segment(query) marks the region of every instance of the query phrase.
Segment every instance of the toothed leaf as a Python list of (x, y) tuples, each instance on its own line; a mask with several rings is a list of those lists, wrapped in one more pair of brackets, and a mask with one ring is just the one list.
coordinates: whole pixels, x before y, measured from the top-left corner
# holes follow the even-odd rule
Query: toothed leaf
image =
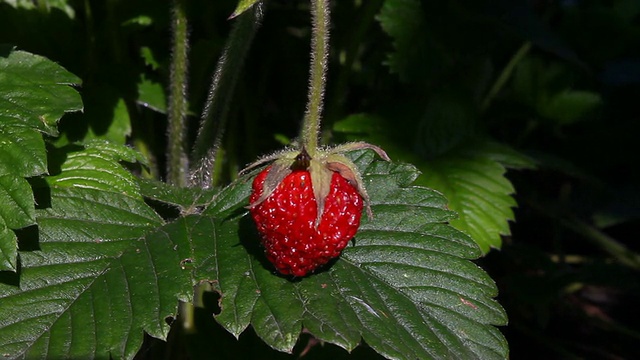
[(119, 160), (135, 160), (137, 156), (130, 148), (101, 142), (93, 142), (85, 148), (68, 153), (60, 174), (46, 178), (46, 182), (35, 184), (40, 208), (36, 210), (37, 230), (22, 232), (20, 241), (25, 247), (20, 250), (21, 268), (19, 274), (0, 273), (0, 352), (10, 358), (132, 358), (142, 344), (143, 330), (155, 337), (166, 337), (169, 329), (164, 318), (175, 313), (178, 298), (189, 299), (190, 277), (181, 276), (180, 260), (176, 247), (183, 244), (169, 242), (163, 231), (143, 238), (145, 234), (162, 225), (162, 219), (145, 204), (130, 173), (119, 164)]
[(0, 45), (0, 205), (0, 271), (17, 271), (17, 240), (13, 230), (35, 225), (35, 210), (33, 193), (29, 184), (24, 178), (37, 176), (47, 172), (47, 162), (45, 144), (41, 132), (52, 135), (57, 133), (56, 123), (64, 113), (83, 109), (79, 94), (68, 85), (79, 84), (79, 79), (48, 59), (22, 51), (16, 51), (11, 46)]
[[(351, 154), (362, 173), (370, 194), (374, 217), (372, 221), (364, 219), (353, 246), (348, 246), (339, 259), (325, 271), (294, 281), (277, 275), (268, 265), (251, 220), (243, 210), (250, 192), (251, 176), (246, 176), (221, 193), (219, 199), (237, 199), (236, 212), (226, 210), (227, 219), (193, 217), (189, 219), (189, 231), (195, 242), (208, 247), (196, 252), (214, 255), (193, 263), (197, 278), (210, 278), (221, 295), (221, 312), (215, 319), (237, 337), (250, 325), (267, 344), (281, 351), (291, 351), (303, 327), (320, 339), (353, 350), (362, 340), (385, 357), (396, 359), (434, 359), (438, 358), (503, 359), (507, 357), (507, 346), (504, 338), (494, 326), (506, 324), (506, 314), (494, 299), (497, 289), (487, 274), (468, 260), (481, 256), (481, 251), (469, 237), (446, 224), (456, 217), (446, 206), (447, 200), (434, 190), (410, 185), (418, 175), (415, 168), (409, 165), (376, 161), (374, 152), (360, 151)], [(220, 201), (214, 201), (206, 213), (215, 214), (223, 207)]]
[(533, 163), (527, 162), (527, 158), (509, 149), (496, 146), (489, 142), (474, 142), (468, 145), (452, 151), (441, 157), (432, 161), (423, 163), (420, 167), (424, 174), (420, 182), (443, 193), (449, 201), (449, 207), (458, 213), (458, 218), (451, 221), (451, 225), (471, 236), (478, 243), (484, 254), (492, 248), (500, 248), (502, 244), (502, 236), (510, 234), (509, 221), (515, 220), (512, 208), (518, 205), (512, 196), (515, 191), (510, 181), (505, 177), (506, 169), (503, 164), (526, 167), (531, 167)]

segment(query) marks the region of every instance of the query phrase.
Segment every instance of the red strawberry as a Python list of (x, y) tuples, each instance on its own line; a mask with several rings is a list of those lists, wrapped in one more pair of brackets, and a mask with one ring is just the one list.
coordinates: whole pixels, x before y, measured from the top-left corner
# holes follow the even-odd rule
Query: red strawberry
[[(314, 193), (311, 176), (308, 170), (294, 170), (284, 177), (271, 194), (266, 199), (250, 209), (251, 214), (260, 233), (267, 257), (282, 274), (302, 277), (338, 256), (355, 234), (359, 226), (363, 205), (363, 199), (356, 188), (337, 172), (332, 172), (328, 194), (324, 199), (323, 213), (318, 218), (318, 205)], [(272, 167), (268, 167), (255, 178), (250, 203), (257, 203), (262, 196), (266, 178)]]
[(368, 203), (369, 199), (356, 165), (342, 154), (348, 151), (362, 149), (372, 149), (386, 160), (390, 160), (383, 150), (370, 144), (355, 142), (308, 152), (303, 146), (301, 150), (286, 150), (266, 157), (248, 166), (244, 171), (266, 162), (273, 163), (255, 177), (249, 206), (250, 212), (260, 234), (267, 257), (283, 275), (304, 276), (338, 256), (347, 244), (355, 235), (359, 226), (363, 207), (367, 208), (367, 213), (371, 218), (371, 211)]

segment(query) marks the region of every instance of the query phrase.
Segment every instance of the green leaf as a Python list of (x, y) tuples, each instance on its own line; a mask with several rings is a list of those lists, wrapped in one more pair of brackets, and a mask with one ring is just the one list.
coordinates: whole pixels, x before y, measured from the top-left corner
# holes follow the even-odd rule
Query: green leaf
[(451, 221), (451, 225), (468, 234), (478, 243), (485, 254), (492, 247), (501, 248), (501, 235), (510, 235), (509, 222), (515, 220), (512, 208), (517, 205), (512, 195), (515, 191), (509, 180), (505, 177), (506, 167), (494, 158), (498, 157), (506, 163), (526, 164), (524, 156), (509, 156), (509, 152), (500, 153), (498, 147), (486, 142), (473, 142), (432, 161), (421, 164), (420, 168), (425, 175), (421, 178), (420, 183), (442, 192), (449, 200), (449, 207), (458, 213), (459, 218)]
[(0, 47), (0, 118), (11, 118), (22, 121), (24, 125), (38, 130), (53, 136), (57, 135), (56, 124), (65, 112), (79, 111), (83, 109), (80, 95), (68, 85), (76, 85), (80, 84), (80, 79), (46, 58), (21, 51), (16, 51), (11, 47), (4, 45)]
[(235, 10), (234, 11), (230, 16), (231, 19), (240, 15), (250, 8), (256, 3), (260, 0), (239, 0), (238, 5), (237, 5)]
[(142, 343), (143, 330), (155, 337), (166, 337), (168, 330), (164, 317), (175, 313), (177, 293), (187, 300), (188, 294), (181, 292), (180, 279), (171, 269), (180, 265), (174, 247), (162, 234), (138, 240), (145, 233), (160, 225), (160, 219), (140, 201), (134, 200), (124, 195), (110, 194), (89, 189), (52, 189), (52, 208), (39, 213), (40, 251), (21, 252), (22, 265), (19, 286), (0, 284), (1, 313), (3, 321), (0, 325), (0, 350), (11, 357), (86, 358), (132, 358)]
[(218, 190), (214, 189), (209, 189), (183, 188), (172, 186), (160, 181), (145, 179), (138, 179), (142, 195), (147, 198), (171, 205), (178, 206), (182, 211), (182, 213), (194, 213), (196, 207), (201, 207), (209, 204)]
[(227, 218), (194, 217), (188, 231), (193, 237), (192, 243), (207, 247), (195, 253), (212, 255), (193, 259), (197, 278), (211, 278), (221, 295), (221, 312), (215, 319), (237, 337), (250, 325), (267, 344), (281, 351), (291, 351), (303, 328), (322, 340), (336, 344), (348, 350), (355, 348), (362, 340), (385, 357), (396, 359), (425, 359), (448, 358), (473, 359), (503, 359), (507, 357), (507, 346), (504, 338), (493, 325), (506, 324), (506, 314), (492, 298), (497, 292), (494, 283), (480, 268), (467, 260), (482, 254), (472, 239), (446, 224), (456, 216), (446, 208), (446, 199), (434, 190), (410, 185), (419, 175), (413, 166), (375, 161), (373, 152), (361, 151), (352, 154), (363, 175), (370, 196), (374, 214), (374, 220), (363, 219), (354, 245), (347, 247), (338, 261), (325, 271), (294, 281), (276, 275), (264, 257), (254, 226), (244, 210), (250, 190), (250, 176), (241, 179), (220, 193), (206, 213), (227, 214)]
[(69, 18), (73, 19), (75, 16), (75, 10), (71, 6), (67, 4), (67, 0), (45, 0), (36, 2), (29, 0), (3, 0), (3, 2), (7, 3), (15, 8), (33, 9), (37, 8), (48, 12), (53, 8), (57, 8), (67, 14)]
[(151, 68), (152, 70), (157, 71), (161, 66), (157, 59), (156, 58), (153, 51), (150, 47), (144, 46), (140, 48), (140, 55), (144, 61), (145, 65)]
[[(117, 102), (111, 110), (112, 114), (108, 128), (99, 133), (98, 134), (96, 129), (90, 127), (88, 132), (83, 140), (98, 139), (106, 140), (113, 143), (124, 144), (126, 143), (127, 139), (131, 134), (131, 121), (127, 104), (124, 98), (117, 98)], [(95, 114), (88, 111), (85, 115), (88, 118)], [(92, 99), (100, 99), (100, 95), (96, 95)], [(94, 110), (97, 108), (103, 110), (95, 106)], [(100, 90), (105, 91), (105, 88)], [(86, 105), (89, 106), (90, 102)]]
[(0, 271), (17, 271), (17, 245), (16, 236), (10, 229), (20, 229), (36, 223), (34, 199), (31, 187), (24, 178), (37, 176), (47, 172), (47, 162), (45, 146), (41, 131), (50, 134), (57, 134), (56, 123), (65, 112), (81, 110), (82, 106), (79, 94), (67, 85), (80, 83), (78, 79), (56, 64), (42, 57), (19, 51), (7, 46), (0, 46), (0, 205)]
[(10, 229), (7, 226), (4, 219), (0, 217), (0, 272), (5, 271), (10, 271), (15, 272), (17, 269), (17, 238), (14, 232)]
[[(205, 214), (178, 219), (175, 223), (163, 226), (158, 216), (137, 196), (130, 194), (128, 177), (114, 176), (116, 192), (93, 186), (88, 177), (103, 178), (102, 173), (89, 172), (74, 183), (71, 178), (48, 180), (50, 203), (37, 212), (39, 239), (21, 238), (26, 244), (39, 240), (39, 246), (21, 251), (22, 267), (19, 277), (0, 273), (0, 352), (10, 357), (85, 358), (132, 358), (142, 343), (142, 332), (164, 339), (169, 331), (164, 318), (175, 313), (177, 300), (190, 301), (191, 287), (201, 280), (211, 279), (223, 296), (217, 320), (237, 337), (250, 324), (269, 345), (280, 350), (291, 351), (303, 327), (320, 338), (351, 350), (363, 340), (386, 357), (404, 359), (455, 358), (502, 359), (508, 355), (505, 340), (493, 324), (504, 324), (507, 316), (493, 298), (497, 291), (489, 276), (468, 260), (481, 254), (473, 241), (445, 223), (456, 216), (446, 208), (446, 200), (433, 190), (409, 185), (419, 176), (412, 166), (375, 161), (372, 151), (352, 154), (368, 187), (375, 216), (373, 221), (364, 219), (354, 243), (330, 269), (294, 282), (274, 274), (265, 259), (245, 208), (250, 189), (250, 176), (244, 177), (216, 195)], [(99, 147), (106, 150), (95, 162), (100, 165), (106, 159), (131, 159), (121, 147), (96, 144), (78, 153), (94, 154)], [(66, 157), (68, 162), (76, 163), (79, 155)], [(62, 164), (61, 168), (76, 171), (78, 167)], [(87, 169), (91, 168), (91, 157), (86, 155)]]
[(155, 20), (151, 17), (147, 15), (138, 15), (127, 20), (122, 23), (123, 26), (135, 25), (144, 26), (149, 26), (153, 24)]
[(584, 119), (590, 114), (594, 113), (602, 105), (603, 101), (599, 94), (587, 91), (571, 90), (565, 90), (553, 95), (549, 100), (539, 104), (539, 113), (543, 116), (556, 121), (560, 125), (568, 125)]
[(30, 126), (24, 121), (10, 117), (0, 116), (0, 176), (11, 174), (21, 177), (33, 177), (47, 172), (47, 165), (45, 144), (41, 134), (37, 130), (37, 128)]
[(137, 103), (143, 106), (163, 114), (166, 113), (166, 104), (167, 102), (164, 88), (160, 83), (149, 80), (143, 75), (138, 83), (138, 96)]
[(0, 176), (0, 204), (3, 204), (0, 208), (0, 217), (3, 218), (7, 226), (13, 229), (17, 229), (29, 226), (35, 224), (35, 213), (34, 200), (29, 183), (25, 179), (9, 175), (4, 176)]
[(84, 150), (72, 153), (62, 165), (63, 173), (38, 185), (38, 192), (42, 198), (37, 215), (38, 233), (24, 234), (20, 241), (26, 248), (20, 251), (21, 269), (18, 275), (0, 274), (0, 352), (11, 358), (133, 358), (142, 343), (143, 331), (153, 336), (164, 338), (169, 333), (165, 317), (176, 313), (177, 298), (188, 300), (191, 292), (191, 277), (182, 270), (180, 256), (188, 244), (172, 243), (163, 231), (142, 237), (162, 225), (162, 220), (143, 200), (130, 174), (118, 164), (119, 160), (135, 161), (136, 155), (132, 149), (103, 142), (93, 142)]
[(531, 56), (522, 60), (518, 65), (515, 72), (513, 82), (514, 92), (519, 101), (534, 109), (544, 119), (553, 121), (560, 126), (568, 125), (587, 118), (602, 106), (603, 101), (600, 95), (594, 92), (572, 89), (574, 80), (566, 74), (567, 69), (557, 62), (548, 63), (536, 57)]
[(145, 161), (138, 152), (131, 148), (101, 140), (93, 140), (88, 142), (82, 151), (72, 151), (65, 154), (66, 160), (61, 167), (62, 172), (58, 175), (47, 177), (47, 181), (52, 185), (60, 187), (76, 187), (80, 186), (84, 188), (118, 193), (141, 199), (136, 177), (120, 165), (117, 161), (126, 161), (132, 163)]
[(521, 153), (506, 145), (491, 141), (484, 141), (477, 143), (482, 149), (482, 154), (488, 158), (499, 163), (509, 169), (535, 169), (538, 164), (537, 160), (527, 155)]
[(117, 89), (107, 84), (100, 84), (100, 86), (90, 86), (83, 89), (83, 96), (85, 108), (84, 113), (76, 116), (69, 116), (65, 118), (60, 127), (61, 136), (54, 141), (55, 147), (59, 147), (73, 143), (82, 143), (95, 139), (106, 140), (113, 143), (125, 144), (129, 135), (131, 135), (131, 120), (127, 103)]

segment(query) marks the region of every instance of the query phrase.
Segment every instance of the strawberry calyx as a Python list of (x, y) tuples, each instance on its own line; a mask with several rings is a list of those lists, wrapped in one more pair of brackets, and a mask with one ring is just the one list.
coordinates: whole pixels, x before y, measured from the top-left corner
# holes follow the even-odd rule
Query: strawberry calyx
[(353, 142), (331, 147), (317, 149), (313, 158), (304, 146), (299, 149), (286, 149), (280, 152), (264, 157), (246, 167), (241, 173), (245, 173), (249, 170), (266, 163), (271, 162), (269, 171), (265, 179), (260, 197), (251, 203), (247, 208), (252, 209), (259, 205), (271, 196), (282, 180), (294, 171), (308, 171), (310, 175), (312, 188), (316, 202), (317, 210), (316, 227), (321, 220), (325, 205), (325, 200), (331, 189), (331, 181), (333, 173), (337, 173), (345, 179), (354, 187), (362, 198), (369, 218), (373, 216), (370, 206), (369, 198), (360, 173), (356, 166), (344, 153), (350, 151), (362, 149), (370, 149), (374, 151), (384, 160), (390, 161), (386, 152), (377, 146), (362, 142)]

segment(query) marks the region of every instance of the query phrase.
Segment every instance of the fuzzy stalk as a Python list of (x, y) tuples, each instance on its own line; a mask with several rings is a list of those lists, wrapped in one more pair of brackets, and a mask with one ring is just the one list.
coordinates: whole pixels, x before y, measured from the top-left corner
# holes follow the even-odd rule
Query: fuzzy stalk
[(303, 123), (301, 134), (301, 143), (312, 158), (315, 157), (318, 146), (318, 139), (320, 131), (324, 94), (325, 92), (328, 52), (330, 17), (329, 0), (311, 0), (312, 31), (310, 65), (310, 76), (308, 96), (308, 101)]
[(170, 92), (167, 134), (168, 138), (167, 151), (167, 182), (180, 187), (185, 186), (187, 182), (186, 172), (188, 168), (188, 158), (186, 154), (186, 124), (188, 84), (187, 80), (188, 70), (188, 25), (185, 8), (185, 0), (173, 0), (173, 33), (172, 56), (170, 68)]
[(213, 170), (228, 118), (229, 108), (244, 60), (254, 37), (255, 33), (263, 18), (263, 1), (257, 1), (250, 10), (246, 11), (237, 17), (222, 54), (219, 59), (211, 81), (208, 97), (205, 103), (195, 143), (191, 154), (190, 185), (207, 188), (212, 187)]

